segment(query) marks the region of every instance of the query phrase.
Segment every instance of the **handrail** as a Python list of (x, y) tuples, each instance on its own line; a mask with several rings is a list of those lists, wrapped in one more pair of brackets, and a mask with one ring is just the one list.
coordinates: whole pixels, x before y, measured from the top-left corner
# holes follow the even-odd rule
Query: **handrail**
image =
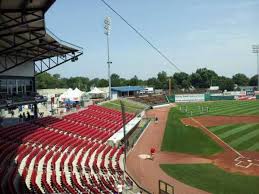
[(125, 173), (126, 173), (129, 178), (130, 176), (130, 178), (137, 186), (139, 188), (143, 191), (149, 194), (153, 194), (149, 191), (148, 191), (144, 188), (139, 185), (129, 174), (125, 169)]

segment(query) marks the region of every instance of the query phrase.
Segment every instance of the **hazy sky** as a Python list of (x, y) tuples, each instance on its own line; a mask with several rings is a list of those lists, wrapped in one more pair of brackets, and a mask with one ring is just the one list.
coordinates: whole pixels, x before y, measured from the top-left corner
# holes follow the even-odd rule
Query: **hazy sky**
[[(259, 42), (259, 0), (190, 0), (186, 1), (178, 0), (107, 0), (107, 2), (127, 19), (131, 24), (137, 28), (162, 51), (173, 61), (177, 64), (180, 69), (188, 73), (194, 72), (197, 68), (206, 67), (214, 70), (219, 74), (230, 76), (238, 72), (242, 72), (250, 76), (256, 74), (256, 59), (255, 55), (251, 53), (251, 45)], [(111, 71), (118, 74), (122, 77), (130, 78), (136, 75), (140, 78), (147, 78), (155, 75), (160, 71), (165, 70), (168, 74), (172, 74), (177, 71), (150, 47), (134, 32), (99, 0), (58, 0), (50, 9), (47, 13), (46, 18), (46, 26), (60, 38), (83, 47), (85, 52), (76, 63), (69, 62), (49, 72), (52, 73), (60, 73), (63, 77), (78, 76), (86, 76), (92, 78), (96, 77), (103, 78), (107, 78), (107, 56), (106, 39), (103, 28), (103, 21), (105, 16), (110, 16), (112, 19), (112, 28), (110, 44), (112, 66)]]

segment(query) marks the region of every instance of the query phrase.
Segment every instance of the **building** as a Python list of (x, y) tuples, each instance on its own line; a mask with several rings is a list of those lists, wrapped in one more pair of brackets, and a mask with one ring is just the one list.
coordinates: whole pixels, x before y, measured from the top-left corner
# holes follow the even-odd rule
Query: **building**
[(73, 62), (77, 60), (79, 56), (83, 54), (82, 48), (61, 40), (46, 28), (45, 23), (45, 14), (55, 1), (56, 0), (2, 0), (0, 3), (1, 12), (0, 27), (0, 109), (9, 109), (17, 107), (18, 105), (33, 104), (35, 107), (35, 116), (37, 116), (37, 103), (46, 101), (46, 99), (41, 96), (37, 96), (35, 82), (35, 76), (54, 68), (69, 61)]
[(145, 88), (142, 86), (123, 86), (119, 87), (112, 87), (111, 89), (112, 95), (112, 99), (116, 99), (118, 97), (123, 97), (134, 96), (139, 94), (143, 91), (144, 91)]

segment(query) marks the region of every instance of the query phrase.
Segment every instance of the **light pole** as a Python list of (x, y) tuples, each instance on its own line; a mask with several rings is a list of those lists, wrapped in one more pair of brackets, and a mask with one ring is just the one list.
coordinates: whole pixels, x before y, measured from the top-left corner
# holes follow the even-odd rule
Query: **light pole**
[(107, 37), (107, 50), (108, 58), (107, 62), (108, 66), (108, 72), (109, 88), (109, 99), (111, 99), (111, 82), (110, 69), (110, 65), (112, 62), (110, 61), (110, 57), (109, 42), (109, 37), (111, 29), (111, 19), (110, 17), (106, 17), (104, 21), (104, 24), (105, 34)]
[(257, 83), (257, 91), (259, 91), (259, 44), (255, 45), (252, 45), (252, 52), (257, 54), (257, 80), (258, 78)]

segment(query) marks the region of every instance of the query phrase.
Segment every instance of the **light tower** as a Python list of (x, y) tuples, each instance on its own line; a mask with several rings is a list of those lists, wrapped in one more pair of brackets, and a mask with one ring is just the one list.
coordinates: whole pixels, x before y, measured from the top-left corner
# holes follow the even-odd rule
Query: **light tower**
[(109, 42), (109, 37), (111, 29), (111, 19), (110, 17), (106, 17), (104, 21), (104, 26), (105, 32), (104, 32), (107, 37), (107, 53), (108, 57), (107, 55), (108, 59), (107, 61), (108, 67), (108, 72), (109, 88), (109, 99), (111, 99), (111, 79), (110, 70), (110, 66), (112, 62), (110, 61), (110, 57)]
[(256, 53), (257, 57), (257, 80), (258, 78), (257, 83), (257, 91), (259, 91), (259, 44), (255, 45), (252, 45), (252, 52), (255, 53)]

